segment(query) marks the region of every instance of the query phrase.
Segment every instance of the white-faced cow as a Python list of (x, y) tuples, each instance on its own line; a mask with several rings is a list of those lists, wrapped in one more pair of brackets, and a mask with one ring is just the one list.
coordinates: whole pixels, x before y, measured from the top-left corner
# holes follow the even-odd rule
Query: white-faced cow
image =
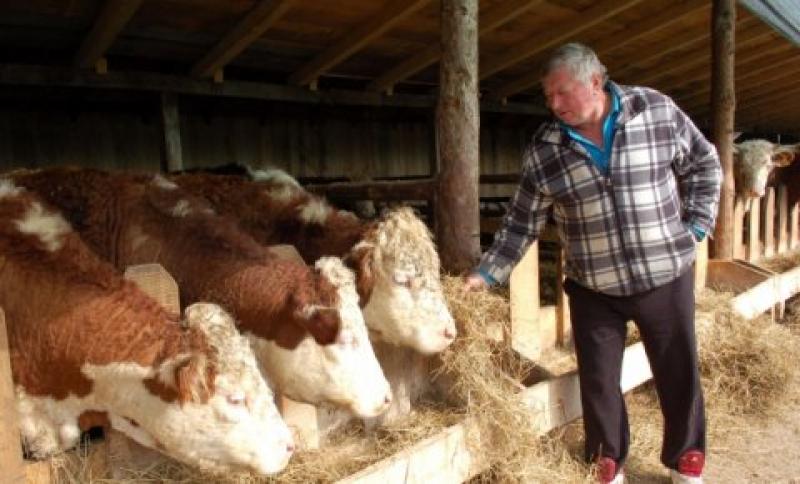
[(257, 174), (258, 182), (235, 176), (213, 175), (199, 173), (178, 175), (171, 178), (180, 186), (210, 201), (217, 211), (237, 219), (242, 228), (263, 244), (292, 244), (307, 262), (311, 263), (326, 255), (340, 256), (356, 271), (357, 285), (367, 325), (377, 338), (388, 343), (409, 347), (426, 354), (442, 351), (454, 340), (456, 333), (454, 321), (447, 307), (440, 282), (440, 261), (427, 227), (408, 207), (389, 211), (376, 221), (365, 223), (349, 212), (334, 209), (323, 199), (306, 192), (288, 175), (278, 170)]
[(91, 251), (60, 215), (46, 207), (36, 196), (0, 178), (0, 305), (6, 314), (12, 369), (24, 446), (33, 457), (42, 458), (76, 445), (82, 430), (97, 423), (109, 424), (138, 442), (191, 465), (218, 472), (247, 470), (262, 474), (278, 473), (287, 463), (293, 449), (290, 432), (278, 414), (273, 395), (262, 376), (248, 341), (237, 333), (232, 318), (217, 305), (200, 303), (185, 308), (184, 321), (178, 321)]
[(780, 145), (765, 140), (757, 139), (734, 144), (734, 167), (735, 189), (738, 196), (746, 200), (764, 196), (769, 177), (774, 168), (788, 166), (793, 160), (796, 154), (800, 152), (800, 145)]
[(237, 317), (239, 329), (251, 339), (264, 371), (277, 390), (293, 399), (315, 404), (327, 402), (346, 407), (360, 417), (376, 416), (387, 409), (391, 401), (391, 391), (373, 351), (358, 302), (353, 273), (334, 257), (322, 258), (310, 267), (301, 262), (281, 259), (240, 230), (233, 221), (215, 214), (205, 201), (187, 194), (176, 185), (159, 176), (129, 176), (99, 172), (94, 170), (52, 169), (20, 177), (19, 182), (38, 192), (66, 213), (89, 246), (120, 268), (136, 264), (158, 262), (177, 280), (184, 304), (202, 300), (219, 303)]

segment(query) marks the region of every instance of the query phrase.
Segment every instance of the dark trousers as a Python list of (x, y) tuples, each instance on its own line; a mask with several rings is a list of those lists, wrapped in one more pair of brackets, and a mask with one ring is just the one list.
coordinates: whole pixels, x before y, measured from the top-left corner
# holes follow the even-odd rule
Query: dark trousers
[(563, 284), (568, 295), (579, 371), (585, 438), (585, 458), (591, 462), (600, 456), (611, 457), (622, 465), (627, 457), (629, 445), (629, 429), (626, 407), (620, 387), (621, 368), (627, 320), (633, 320), (637, 324), (651, 366), (664, 420), (664, 434), (661, 459), (666, 467), (676, 469), (679, 458), (686, 450), (697, 449), (705, 452), (705, 423), (703, 398), (698, 369), (694, 319), (694, 288), (693, 271), (689, 270), (670, 283), (642, 294), (620, 297), (605, 295), (586, 288), (569, 279)]

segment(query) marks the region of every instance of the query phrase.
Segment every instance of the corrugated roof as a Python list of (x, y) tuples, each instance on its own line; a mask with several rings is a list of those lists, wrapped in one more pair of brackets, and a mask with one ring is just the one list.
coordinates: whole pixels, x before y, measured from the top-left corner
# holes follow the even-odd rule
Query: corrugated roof
[(739, 0), (741, 4), (787, 38), (796, 45), (800, 46), (800, 0)]

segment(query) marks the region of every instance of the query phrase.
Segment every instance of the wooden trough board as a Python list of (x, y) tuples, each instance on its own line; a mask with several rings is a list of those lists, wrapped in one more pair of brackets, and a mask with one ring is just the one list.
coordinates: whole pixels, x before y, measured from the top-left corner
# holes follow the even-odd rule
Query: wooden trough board
[(780, 318), (783, 314), (784, 302), (791, 297), (800, 292), (800, 266), (783, 273), (776, 273), (740, 260), (725, 261), (719, 260), (710, 260), (708, 267), (708, 283), (732, 290), (738, 293), (732, 300), (733, 308), (738, 314), (747, 319), (753, 318), (767, 311), (771, 311), (773, 319)]

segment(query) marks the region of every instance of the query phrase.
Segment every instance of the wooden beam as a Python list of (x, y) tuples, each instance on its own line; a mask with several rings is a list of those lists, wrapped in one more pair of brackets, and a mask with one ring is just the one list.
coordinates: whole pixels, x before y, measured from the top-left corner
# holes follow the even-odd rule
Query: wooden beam
[[(677, 4), (655, 16), (630, 26), (625, 26), (617, 33), (600, 40), (592, 45), (593, 50), (601, 57), (605, 54), (655, 32), (666, 28), (688, 17), (693, 17), (709, 7), (708, 0), (693, 0), (683, 4)], [(503, 99), (520, 92), (525, 89), (538, 83), (541, 74), (537, 71), (519, 77), (499, 87), (491, 94), (494, 99)]]
[(734, 233), (734, 200), (735, 194), (733, 172), (733, 139), (735, 104), (735, 93), (734, 72), (736, 42), (734, 34), (736, 13), (735, 0), (713, 0), (711, 25), (712, 35), (712, 124), (712, 140), (716, 146), (723, 172), (723, 176), (713, 249), (713, 257), (720, 259), (732, 259), (734, 254), (734, 237), (741, 235)]
[(102, 57), (125, 26), (138, 10), (143, 0), (108, 0), (102, 4), (102, 9), (89, 33), (84, 39), (74, 59), (75, 66), (84, 69), (94, 68), (97, 61)]
[(539, 312), (540, 301), (539, 294), (539, 246), (538, 241), (534, 241), (527, 250), (526, 254), (515, 266), (511, 273), (509, 284), (510, 291), (511, 347), (520, 354), (532, 361), (538, 361), (544, 346), (542, 342), (542, 332), (540, 327)]
[(333, 199), (344, 200), (366, 199), (387, 201), (392, 200), (429, 200), (434, 196), (437, 184), (435, 177), (417, 180), (377, 181), (367, 182), (337, 182), (328, 184), (304, 185), (305, 190)]
[[(394, 85), (438, 61), (441, 57), (441, 47), (439, 42), (430, 45), (418, 53), (402, 62), (379, 77), (369, 84), (368, 90), (380, 92), (390, 90)], [(510, 0), (498, 4), (479, 15), (479, 36), (490, 32), (534, 7), (541, 4), (543, 0)]]
[[(0, 84), (48, 87), (56, 86), (162, 92), (191, 95), (285, 101), (312, 104), (365, 106), (386, 106), (429, 109), (436, 105), (439, 97), (432, 95), (397, 94), (391, 97), (369, 92), (344, 90), (312, 91), (294, 86), (280, 85), (243, 81), (228, 81), (219, 85), (186, 77), (144, 72), (110, 72), (106, 75), (101, 76), (89, 71), (77, 71), (59, 67), (0, 64)], [(487, 112), (515, 113), (543, 116), (547, 114), (545, 109), (538, 105), (522, 103), (500, 103), (484, 99), (481, 103), (481, 109)]]
[(177, 94), (165, 92), (161, 97), (162, 124), (164, 136), (164, 165), (167, 173), (179, 171), (183, 170), (180, 124), (180, 118), (178, 106), (178, 98)]
[(537, 54), (548, 50), (611, 18), (621, 12), (643, 1), (644, 0), (605, 0), (584, 11), (576, 12), (572, 19), (560, 24), (557, 29), (548, 29), (528, 38), (502, 53), (482, 62), (480, 68), (480, 80), (484, 79), (498, 72)]
[(19, 418), (17, 413), (16, 400), (11, 369), (9, 341), (4, 314), (0, 307), (0, 426), (3, 430), (0, 434), (0, 467), (3, 473), (4, 482), (24, 482), (24, 474), (22, 450), (19, 429)]
[(332, 67), (346, 59), (413, 13), (428, 4), (431, 0), (393, 0), (385, 8), (360, 26), (356, 27), (329, 48), (304, 65), (289, 77), (289, 83), (297, 85), (308, 85)]
[(775, 87), (758, 93), (754, 96), (742, 98), (739, 108), (742, 112), (754, 108), (761, 109), (765, 103), (770, 103), (776, 101), (790, 100), (792, 95), (800, 91), (800, 78), (792, 80), (793, 82)]
[(244, 17), (210, 51), (191, 68), (191, 76), (201, 78), (208, 78), (213, 76), (216, 71), (222, 68), (259, 38), (279, 19), (286, 13), (296, 0), (259, 0), (255, 7)]
[(478, 0), (442, 0), (441, 9), (442, 60), (440, 66), (440, 92), (436, 115), (437, 148), (440, 160), (435, 214), (438, 248), (442, 258), (442, 267), (453, 274), (472, 269), (480, 258), (479, 193), (480, 152), (479, 147), (478, 57)]

